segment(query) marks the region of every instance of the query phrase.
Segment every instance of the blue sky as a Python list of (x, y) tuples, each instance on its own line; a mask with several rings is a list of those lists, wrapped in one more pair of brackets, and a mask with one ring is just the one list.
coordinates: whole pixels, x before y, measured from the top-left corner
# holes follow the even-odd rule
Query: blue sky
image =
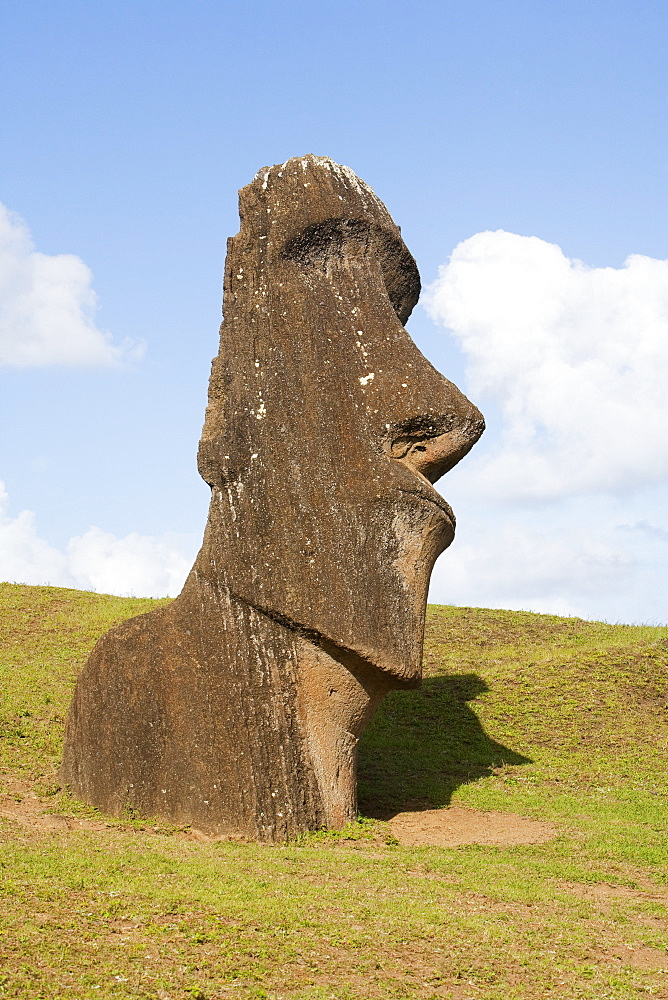
[[(236, 193), (260, 168), (310, 151), (348, 164), (375, 189), (396, 219), (431, 291), (408, 324), (424, 353), (481, 406), (490, 428), (471, 460), (440, 482), (459, 518), (459, 538), (439, 562), (431, 597), (445, 602), (531, 608), (627, 621), (666, 620), (668, 464), (660, 430), (667, 413), (656, 374), (667, 371), (666, 268), (650, 264), (668, 259), (666, 49), (668, 9), (663, 2), (531, 2), (519, 0), (361, 0), (338, 2), (131, 2), (5, 0), (0, 9), (0, 201), (11, 214), (5, 217), (5, 352), (0, 377), (0, 476), (7, 490), (0, 526), (0, 577), (128, 592), (172, 592), (202, 535), (208, 493), (194, 466), (211, 358), (216, 350), (226, 238), (238, 229)], [(49, 296), (58, 283), (81, 307), (83, 319), (55, 319), (29, 356), (25, 351), (27, 298), (15, 305), (18, 267), (30, 269), (33, 300), (53, 304), (33, 275), (47, 268)], [(539, 285), (555, 309), (538, 316), (532, 293)], [(476, 238), (500, 230), (533, 243)], [(495, 298), (499, 273), (514, 295)], [(491, 313), (476, 314), (481, 300), (493, 303)], [(519, 346), (507, 331), (524, 330)]]

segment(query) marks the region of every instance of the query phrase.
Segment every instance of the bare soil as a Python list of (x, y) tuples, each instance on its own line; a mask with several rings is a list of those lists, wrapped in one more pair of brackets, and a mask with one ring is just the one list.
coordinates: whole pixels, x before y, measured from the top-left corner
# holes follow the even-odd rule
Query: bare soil
[(537, 844), (543, 843), (557, 836), (560, 831), (552, 824), (509, 813), (493, 811), (486, 812), (459, 806), (445, 808), (399, 813), (389, 821), (390, 832), (402, 846), (428, 846), (451, 847), (472, 844), (507, 846)]
[(0, 817), (17, 823), (21, 826), (34, 830), (73, 830), (84, 829), (103, 830), (109, 826), (104, 821), (49, 812), (52, 802), (49, 797), (37, 795), (29, 783), (5, 778), (4, 784), (7, 792), (0, 794)]
[[(453, 847), (469, 844), (508, 846), (545, 843), (561, 832), (552, 824), (535, 820), (515, 814), (492, 811), (487, 812), (460, 806), (452, 806), (447, 808), (402, 812), (394, 816), (388, 824), (391, 835), (403, 846), (426, 846)], [(95, 819), (51, 812), (53, 804), (50, 798), (38, 795), (28, 783), (10, 780), (5, 786), (7, 791), (0, 795), (0, 816), (34, 830), (103, 830), (114, 824), (105, 823), (103, 819)], [(194, 829), (181, 832), (190, 839), (209, 841), (213, 839)]]

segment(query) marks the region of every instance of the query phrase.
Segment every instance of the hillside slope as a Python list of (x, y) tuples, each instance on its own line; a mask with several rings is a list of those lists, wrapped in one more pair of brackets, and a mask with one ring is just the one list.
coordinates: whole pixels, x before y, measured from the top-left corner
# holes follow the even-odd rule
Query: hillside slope
[[(342, 836), (322, 832), (282, 848), (204, 841), (194, 833), (134, 816), (116, 822), (69, 798), (55, 779), (62, 741), (62, 725), (77, 671), (98, 636), (116, 622), (151, 609), (157, 603), (49, 588), (0, 585), (0, 997), (121, 997), (288, 998), (292, 1000), (481, 997), (491, 1000), (668, 997), (668, 821), (668, 628), (619, 626), (524, 613), (443, 607), (428, 608), (423, 688), (389, 695), (360, 746), (360, 821)], [(545, 844), (520, 847), (403, 848), (397, 845), (384, 822), (399, 811), (452, 805), (514, 813), (552, 822), (559, 834)]]

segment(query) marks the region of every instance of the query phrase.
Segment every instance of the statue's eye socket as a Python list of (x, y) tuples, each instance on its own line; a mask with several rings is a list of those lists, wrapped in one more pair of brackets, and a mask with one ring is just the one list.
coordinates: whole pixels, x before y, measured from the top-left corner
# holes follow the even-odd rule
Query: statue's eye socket
[(399, 236), (383, 229), (379, 226), (364, 219), (339, 217), (328, 219), (308, 227), (285, 243), (281, 251), (282, 259), (294, 261), (303, 267), (311, 267), (324, 270), (333, 260), (375, 257), (379, 263), (388, 296), (400, 323), (405, 324), (419, 298), (420, 290), (420, 278), (414, 259)]

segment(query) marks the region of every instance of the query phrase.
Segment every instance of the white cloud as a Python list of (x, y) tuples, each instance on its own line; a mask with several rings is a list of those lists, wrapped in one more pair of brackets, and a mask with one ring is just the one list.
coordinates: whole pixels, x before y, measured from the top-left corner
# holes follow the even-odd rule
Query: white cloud
[[(136, 531), (120, 539), (93, 526), (84, 535), (70, 539), (67, 548), (68, 565), (80, 588), (106, 593), (119, 594), (130, 593), (137, 596), (174, 596), (179, 593), (194, 560), (183, 552), (183, 541), (171, 532), (159, 537), (139, 535)], [(90, 581), (89, 587), (83, 581)]]
[(458, 515), (457, 535), (451, 548), (440, 557), (433, 574), (430, 599), (438, 603), (531, 610), (612, 621), (668, 623), (668, 486), (643, 490), (631, 499), (614, 496), (579, 497), (538, 506), (497, 507), (479, 504), (467, 494), (444, 490)]
[(33, 511), (23, 511), (13, 518), (8, 514), (9, 497), (0, 481), (0, 580), (19, 583), (61, 586), (114, 594), (152, 597), (177, 595), (193, 562), (196, 542), (193, 537), (167, 533), (161, 536), (143, 536), (134, 532), (120, 539), (93, 526), (82, 535), (71, 539), (64, 552), (57, 549), (39, 536)]
[(467, 364), (465, 392), (488, 414), (488, 431), (474, 450), (443, 482), (443, 491), (458, 515), (457, 538), (435, 567), (430, 596), (435, 602), (513, 608), (624, 622), (668, 622), (668, 391), (668, 262), (632, 254), (620, 268), (591, 268), (566, 257), (559, 247), (536, 238), (499, 231), (479, 233), (458, 245), (427, 292), (427, 310), (435, 321), (449, 328), (460, 345)]
[(28, 230), (22, 219), (0, 203), (0, 366), (27, 367), (57, 364), (81, 366), (101, 366), (117, 364), (124, 355), (138, 357), (143, 349), (126, 344), (121, 347), (113, 345), (110, 338), (95, 327), (96, 295), (92, 288), (92, 273), (79, 257), (70, 254), (46, 255), (35, 250)]
[(26, 510), (14, 518), (9, 517), (7, 511), (9, 498), (0, 480), (0, 579), (5, 581), (38, 584), (54, 581), (55, 585), (74, 586), (73, 580), (68, 571), (66, 557), (37, 535), (34, 512)]
[(427, 292), (427, 308), (433, 319), (451, 329), (467, 357), (468, 391), (484, 410), (486, 401), (499, 406), (503, 420), (501, 439), (472, 453), (464, 476), (475, 494), (511, 500), (543, 500), (599, 490), (623, 490), (663, 482), (668, 476), (668, 282), (668, 261), (632, 254), (621, 268), (590, 268), (565, 256), (559, 247), (536, 238), (499, 231), (480, 233), (460, 243)]

